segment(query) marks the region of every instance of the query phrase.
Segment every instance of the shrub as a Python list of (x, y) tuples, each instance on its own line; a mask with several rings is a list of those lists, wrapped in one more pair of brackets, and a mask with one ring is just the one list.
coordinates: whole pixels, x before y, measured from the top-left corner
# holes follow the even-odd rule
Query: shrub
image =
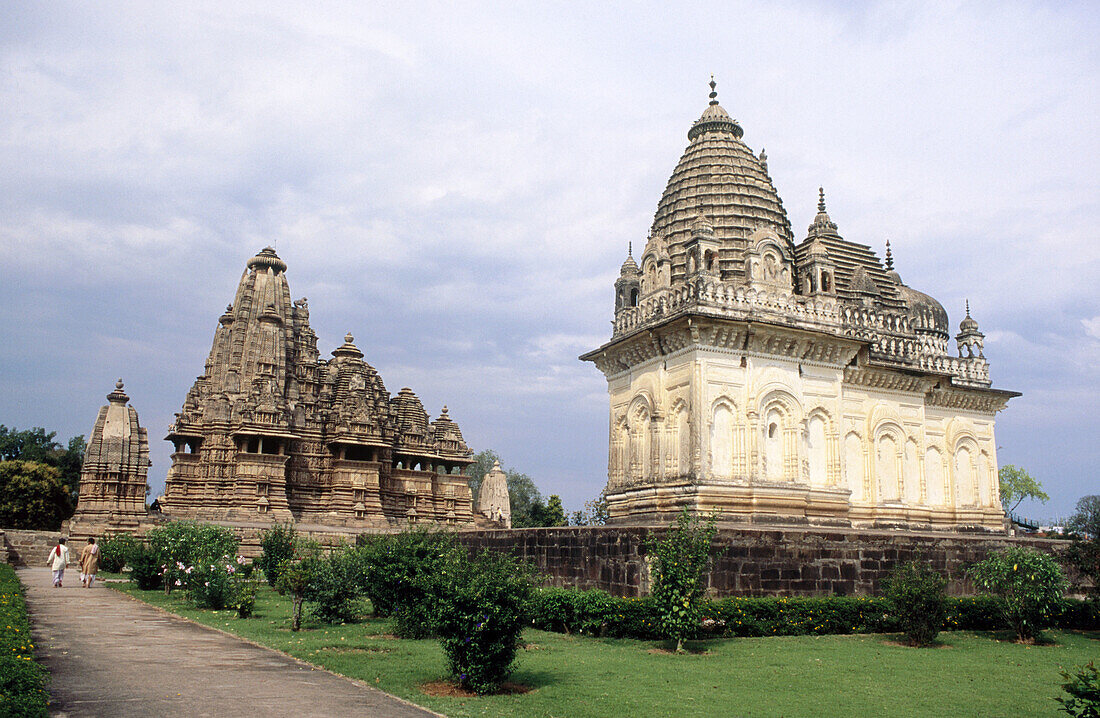
[(304, 594), (304, 600), (310, 604), (310, 613), (325, 623), (336, 623), (352, 621), (359, 617), (358, 601), (362, 595), (362, 586), (358, 578), (360, 563), (352, 552), (348, 550), (333, 551), (319, 563), (315, 574)]
[(319, 556), (319, 551), (312, 546), (304, 546), (300, 543), (296, 549), (296, 554), (293, 558), (284, 560), (277, 568), (277, 588), (281, 593), (290, 595), (292, 603), (292, 621), (291, 630), (297, 632), (300, 628), (303, 602), (318, 571), (322, 560)]
[(120, 534), (113, 536), (108, 536), (100, 543), (100, 557), (99, 566), (104, 571), (114, 573), (120, 573), (128, 562), (131, 554), (140, 543), (135, 537), (129, 534)]
[(238, 618), (245, 619), (251, 617), (254, 611), (256, 599), (259, 587), (258, 581), (250, 576), (242, 576), (237, 585), (236, 598), (236, 607)]
[(376, 616), (392, 616), (394, 620), (394, 634), (404, 638), (422, 638), (435, 635), (436, 604), (443, 589), (442, 574), (452, 557), (457, 554), (466, 555), (460, 550), (451, 534), (425, 527), (417, 527), (398, 534), (359, 537), (360, 545), (352, 559), (356, 564), (360, 590), (370, 599)]
[(274, 587), (278, 580), (278, 567), (284, 561), (293, 557), (297, 533), (292, 523), (277, 524), (262, 533), (260, 545), (262, 550), (261, 555), (255, 559), (255, 565), (262, 570), (269, 585)]
[(1062, 676), (1066, 681), (1062, 686), (1063, 690), (1070, 695), (1054, 699), (1063, 705), (1060, 711), (1076, 718), (1100, 718), (1100, 672), (1091, 660), (1087, 665), (1081, 667), (1076, 673), (1062, 672)]
[(522, 631), (528, 619), (528, 611), (533, 588), (534, 568), (507, 555), (486, 550), (470, 560), (454, 553), (444, 570), (444, 588), (436, 604), (438, 613), (436, 626), (452, 673), (466, 689), (482, 694), (496, 692), (511, 673)]
[(919, 561), (910, 561), (896, 567), (885, 583), (884, 595), (890, 602), (899, 625), (912, 646), (925, 646), (931, 644), (940, 630), (947, 613), (945, 588), (946, 579), (926, 563)]
[(47, 704), (48, 696), (45, 688), (48, 677), (46, 672), (34, 659), (34, 647), (22, 587), (13, 568), (6, 564), (0, 564), (0, 623), (7, 629), (0, 631), (0, 715), (16, 718), (38, 718), (47, 716)]
[(238, 605), (241, 580), (237, 575), (239, 567), (244, 561), (243, 557), (232, 557), (224, 555), (215, 559), (203, 561), (181, 568), (184, 580), (180, 581), (181, 587), (185, 587), (189, 598), (196, 607), (220, 610), (227, 607)]
[(164, 575), (164, 587), (167, 594), (177, 587), (187, 588), (191, 585), (189, 574), (183, 572), (188, 567), (210, 564), (227, 556), (236, 556), (239, 542), (233, 531), (225, 527), (188, 521), (179, 521), (151, 530), (147, 536), (147, 543), (158, 555)]
[(1002, 601), (1002, 615), (1017, 634), (1017, 639), (1022, 642), (1032, 642), (1041, 635), (1041, 631), (1050, 621), (1052, 610), (1061, 599), (1068, 586), (1066, 579), (1057, 562), (1052, 556), (1030, 548), (1012, 547), (992, 554), (968, 569), (969, 575), (980, 588), (1000, 597)]
[(714, 517), (703, 523), (685, 509), (680, 515), (677, 522), (661, 540), (648, 546), (652, 555), (653, 597), (658, 613), (659, 627), (666, 638), (677, 640), (676, 651), (681, 653), (683, 641), (695, 634), (700, 622), (704, 587), (702, 579), (710, 558), (710, 544), (716, 532)]
[(160, 555), (156, 550), (144, 544), (138, 543), (130, 552), (127, 562), (130, 567), (130, 579), (140, 590), (152, 590), (161, 588), (165, 581), (163, 565)]

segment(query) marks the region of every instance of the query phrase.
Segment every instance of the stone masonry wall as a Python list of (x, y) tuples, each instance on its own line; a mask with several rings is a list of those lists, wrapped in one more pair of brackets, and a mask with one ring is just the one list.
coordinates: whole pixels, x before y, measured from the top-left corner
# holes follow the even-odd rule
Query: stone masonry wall
[(19, 567), (26, 566), (45, 566), (48, 553), (62, 534), (57, 531), (41, 531), (6, 529), (0, 529), (0, 548), (3, 552), (3, 560), (11, 565)]
[[(1027, 545), (1056, 554), (1066, 544), (1057, 541), (978, 534), (924, 533), (875, 530), (746, 528), (721, 528), (713, 544), (715, 561), (707, 582), (711, 593), (717, 596), (782, 596), (871, 595), (880, 591), (880, 582), (898, 563), (921, 557), (949, 577), (948, 593), (967, 596), (974, 590), (963, 574), (965, 568), (995, 550), (1012, 545)], [(638, 527), (568, 527), (564, 528), (459, 532), (459, 540), (473, 552), (484, 548), (508, 552), (533, 561), (547, 577), (547, 585), (603, 590), (622, 597), (648, 594), (649, 582), (645, 545), (648, 537), (663, 530)]]

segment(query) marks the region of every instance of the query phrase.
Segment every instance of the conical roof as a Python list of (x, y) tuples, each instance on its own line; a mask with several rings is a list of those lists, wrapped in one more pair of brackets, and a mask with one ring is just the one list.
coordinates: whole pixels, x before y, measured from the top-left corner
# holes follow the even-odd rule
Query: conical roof
[(702, 215), (712, 224), (721, 243), (719, 261), (723, 276), (729, 278), (743, 271), (742, 259), (748, 238), (756, 229), (771, 229), (793, 249), (793, 235), (790, 223), (777, 192), (761, 161), (742, 140), (743, 130), (718, 103), (712, 79), (711, 102), (688, 133), (690, 142), (670, 178), (656, 210), (652, 232), (666, 238), (672, 262), (673, 279), (684, 276), (686, 261), (685, 244), (691, 236), (693, 223)]

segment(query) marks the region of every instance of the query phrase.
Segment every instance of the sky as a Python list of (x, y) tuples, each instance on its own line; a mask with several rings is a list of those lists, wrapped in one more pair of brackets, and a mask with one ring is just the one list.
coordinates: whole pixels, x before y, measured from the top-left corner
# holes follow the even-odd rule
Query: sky
[(815, 213), (818, 185), (826, 188), (829, 212), (845, 238), (881, 249), (889, 237), (904, 282), (941, 300), (956, 327), (967, 299), (984, 333), (994, 386), (1024, 392), (997, 418), (999, 460), (1024, 467), (1040, 480), (1052, 498), (1019, 509), (1039, 519), (1066, 516), (1082, 495), (1100, 493), (1100, 240), (1100, 44), (1100, 5), (1091, 2), (463, 3), (95, 2), (6, 3), (0, 35), (0, 423), (21, 428), (44, 426), (62, 438), (87, 433), (119, 376), (150, 435), (152, 491), (159, 492), (170, 462), (166, 430), (207, 357), (215, 328), (249, 258), (270, 243), (286, 262), (292, 295), (307, 298), (323, 357), (350, 331), (391, 392), (411, 386), (434, 417), (445, 403), (474, 451), (490, 448), (573, 511), (598, 494), (607, 480), (607, 397), (604, 376), (576, 357), (610, 339), (614, 282), (629, 242), (643, 246), (659, 197), (706, 102), (713, 72), (722, 104), (743, 126), (748, 147), (768, 150), (769, 169), (799, 240)]

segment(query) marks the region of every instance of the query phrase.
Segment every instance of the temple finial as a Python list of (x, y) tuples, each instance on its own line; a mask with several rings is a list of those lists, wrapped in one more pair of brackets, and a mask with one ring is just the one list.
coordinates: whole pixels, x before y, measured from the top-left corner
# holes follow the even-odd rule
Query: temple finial
[(709, 104), (711, 105), (715, 105), (719, 104), (717, 99), (716, 82), (712, 73), (711, 78), (709, 85), (712, 91), (709, 94), (710, 101)]
[(825, 195), (823, 187), (819, 187), (819, 192), (818, 211), (822, 213), (826, 211), (825, 199)]
[(632, 241), (628, 241), (628, 257), (632, 257)]
[(889, 238), (886, 241), (886, 270), (893, 270), (893, 260), (890, 242)]
[(969, 301), (967, 298), (965, 302), (966, 316), (970, 317)]

